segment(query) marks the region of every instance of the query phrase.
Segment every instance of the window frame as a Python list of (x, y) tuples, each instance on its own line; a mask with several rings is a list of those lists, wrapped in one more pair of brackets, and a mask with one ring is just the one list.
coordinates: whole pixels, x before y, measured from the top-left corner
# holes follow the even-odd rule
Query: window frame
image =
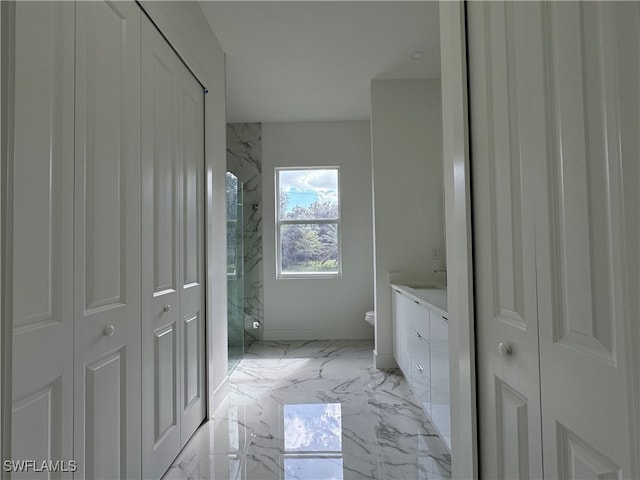
[[(341, 185), (341, 170), (339, 166), (329, 165), (325, 166), (308, 166), (274, 167), (275, 195), (274, 194), (275, 203), (275, 239), (276, 279), (333, 279), (342, 277), (342, 227), (341, 220), (342, 216)], [(338, 201), (338, 214), (337, 218), (310, 220), (308, 219), (280, 219), (280, 172), (285, 171), (308, 171), (310, 170), (335, 170), (337, 174), (337, 182), (336, 186)], [(281, 230), (283, 225), (307, 225), (310, 224), (318, 225), (327, 224), (335, 224), (337, 233), (337, 272), (294, 272), (288, 273), (282, 271), (282, 240)]]

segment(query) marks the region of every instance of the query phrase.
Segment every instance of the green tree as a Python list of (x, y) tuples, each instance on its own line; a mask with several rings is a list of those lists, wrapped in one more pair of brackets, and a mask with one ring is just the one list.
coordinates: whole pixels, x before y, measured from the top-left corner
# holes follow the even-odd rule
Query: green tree
[[(283, 225), (281, 233), (282, 270), (330, 270), (334, 268), (337, 261), (338, 243), (338, 235), (337, 224), (320, 224), (310, 223), (308, 224)], [(338, 206), (336, 202), (318, 200), (307, 206), (296, 205), (292, 210), (287, 210), (289, 199), (284, 193), (280, 195), (280, 206), (282, 218), (290, 220), (310, 220), (333, 219), (338, 217)]]

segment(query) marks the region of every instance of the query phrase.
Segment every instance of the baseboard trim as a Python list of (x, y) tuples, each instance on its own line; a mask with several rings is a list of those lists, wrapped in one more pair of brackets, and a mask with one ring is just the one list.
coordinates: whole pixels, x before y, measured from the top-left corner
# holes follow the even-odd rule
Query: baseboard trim
[(217, 388), (213, 392), (210, 396), (209, 408), (208, 413), (208, 418), (212, 418), (217, 408), (223, 403), (227, 396), (230, 388), (229, 383), (229, 376), (227, 375)]
[(380, 369), (392, 369), (399, 368), (392, 354), (379, 354), (375, 349), (373, 353), (374, 360), (374, 364), (375, 368)]
[(342, 339), (355, 340), (368, 340), (373, 339), (373, 329), (365, 325), (363, 328), (349, 329), (265, 329), (262, 338), (267, 341), (271, 341), (286, 340), (290, 341), (303, 340), (338, 340)]

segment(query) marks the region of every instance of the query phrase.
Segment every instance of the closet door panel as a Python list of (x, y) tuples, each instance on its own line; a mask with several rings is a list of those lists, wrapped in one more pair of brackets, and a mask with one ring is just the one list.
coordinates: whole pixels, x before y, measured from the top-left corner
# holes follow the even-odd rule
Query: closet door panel
[(204, 197), (203, 193), (204, 147), (204, 96), (202, 88), (188, 71), (183, 66), (180, 85), (180, 147), (183, 176), (182, 195), (182, 217), (183, 221), (182, 250), (182, 281), (181, 316), (183, 323), (183, 372), (181, 394), (181, 412), (182, 416), (181, 435), (183, 446), (205, 417), (204, 378), (204, 333), (203, 276), (204, 268), (203, 241)]
[(622, 143), (635, 142), (635, 151), (627, 153), (638, 162), (637, 132), (625, 139), (619, 121), (623, 104), (640, 105), (640, 92), (637, 84), (618, 97), (620, 74), (627, 66), (618, 59), (626, 57), (637, 58), (639, 39), (637, 31), (625, 27), (624, 16), (640, 18), (638, 6), (604, 2), (543, 4), (540, 8), (539, 36), (545, 61), (543, 84), (548, 93), (540, 115), (541, 123), (548, 126), (546, 133), (547, 159), (540, 164), (545, 188), (540, 188), (539, 245), (540, 318), (544, 325), (540, 332), (540, 357), (545, 476), (552, 478), (637, 478), (638, 471), (632, 471), (637, 443), (632, 432), (630, 357), (626, 351), (626, 339), (637, 317), (630, 314), (626, 306), (625, 268), (628, 263), (624, 241), (623, 168)]
[[(630, 339), (637, 333), (637, 295), (632, 292), (638, 255), (630, 252), (625, 236), (637, 226), (637, 212), (626, 211), (625, 197), (637, 200), (637, 170), (638, 148), (637, 123), (640, 94), (637, 68), (640, 8), (635, 4), (608, 2), (541, 2), (501, 4), (469, 4), (471, 130), (474, 165), (474, 227), (478, 336), (480, 451), (483, 476), (495, 478), (539, 477), (552, 478), (638, 478), (637, 410), (633, 362), (637, 362)], [(491, 255), (510, 255), (505, 243), (522, 240), (524, 317), (506, 319), (498, 331), (490, 317), (501, 311), (490, 307), (521, 287), (515, 282), (495, 283)], [(493, 204), (507, 211), (518, 203), (500, 192), (520, 187), (523, 227), (509, 223), (506, 215), (491, 216)], [(506, 150), (512, 160), (522, 159), (519, 175), (491, 184), (492, 161), (507, 172), (500, 162)], [(520, 339), (537, 329), (538, 342), (523, 343), (509, 331), (511, 325), (521, 329)], [(515, 115), (507, 122), (494, 122), (515, 98)], [(505, 73), (523, 87), (499, 86)], [(508, 20), (508, 10), (526, 12)], [(503, 128), (511, 134), (492, 142)], [(495, 347), (506, 340), (512, 350)], [(501, 224), (495, 241), (490, 232)], [(506, 69), (498, 60), (507, 54)], [(507, 12), (507, 22), (501, 20), (500, 10)], [(536, 430), (536, 437), (523, 434)], [(501, 381), (493, 386), (494, 376)]]
[(203, 89), (153, 25), (145, 21), (143, 25), (142, 48), (143, 67), (142, 144), (142, 199), (143, 216), (142, 233), (145, 249), (143, 256), (143, 403), (150, 407), (143, 412), (143, 475), (149, 478), (160, 478), (205, 417), (203, 280), (204, 258), (203, 242), (204, 101)]
[[(4, 13), (13, 18), (12, 31), (13, 41), (3, 45), (3, 57), (11, 64), (2, 66), (15, 72), (8, 85), (8, 123), (8, 219), (7, 237), (3, 241), (7, 248), (6, 285), (9, 290), (9, 304), (4, 307), (13, 326), (13, 372), (12, 458), (36, 460), (73, 460), (73, 289), (73, 116), (74, 4), (47, 2), (17, 2), (1, 6)], [(46, 478), (46, 473), (28, 472), (12, 474), (12, 478)], [(71, 474), (57, 473), (54, 478), (67, 477)]]
[(532, 158), (537, 146), (531, 140), (528, 95), (532, 82), (529, 70), (530, 41), (527, 24), (531, 5), (524, 2), (479, 2), (469, 4), (470, 72), (470, 96), (472, 117), (471, 142), (473, 153), (474, 251), (476, 298), (479, 424), (482, 476), (486, 478), (515, 479), (541, 478), (543, 469), (538, 361), (538, 324), (534, 230)]
[(178, 293), (179, 257), (179, 184), (176, 177), (178, 173), (177, 142), (175, 128), (177, 111), (174, 92), (175, 88), (175, 80), (171, 65), (156, 54), (150, 60), (151, 73), (146, 92), (150, 101), (146, 103), (150, 109), (145, 117), (145, 131), (152, 135), (150, 149), (145, 149), (145, 161), (154, 161), (147, 172), (145, 162), (145, 174), (151, 182), (145, 191), (145, 200), (150, 200), (152, 229), (150, 238), (153, 255), (151, 267), (153, 271), (153, 288), (154, 298), (171, 300), (170, 295)]
[(140, 174), (140, 10), (133, 2), (88, 2), (77, 4), (76, 47), (76, 93), (75, 292), (75, 456), (79, 463), (79, 472), (85, 478), (138, 478), (140, 474), (140, 198), (139, 190)]
[(114, 351), (85, 366), (85, 424), (92, 426), (86, 429), (85, 438), (85, 478), (123, 478), (126, 474), (126, 468), (122, 461), (126, 458), (122, 449), (127, 448), (126, 427), (123, 423), (126, 419), (126, 394), (127, 389), (126, 380), (127, 361), (125, 348)]
[(143, 64), (142, 81), (144, 86), (142, 112), (142, 204), (143, 212), (142, 237), (145, 247), (142, 264), (143, 280), (142, 337), (142, 395), (145, 408), (143, 412), (143, 477), (148, 478), (160, 478), (181, 449), (180, 424), (180, 404), (182, 323), (180, 303), (181, 283), (181, 245), (180, 241), (182, 176), (178, 125), (180, 112), (178, 71), (179, 64), (174, 52), (148, 20), (143, 25)]

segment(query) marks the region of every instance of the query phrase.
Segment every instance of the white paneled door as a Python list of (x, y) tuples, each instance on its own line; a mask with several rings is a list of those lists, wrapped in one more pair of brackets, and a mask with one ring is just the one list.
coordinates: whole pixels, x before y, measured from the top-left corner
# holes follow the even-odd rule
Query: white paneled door
[[(73, 460), (73, 349), (70, 341), (73, 337), (73, 167), (74, 23), (74, 5), (70, 3), (46, 2), (41, 3), (17, 2), (3, 4), (3, 18), (12, 28), (13, 43), (3, 46), (14, 78), (9, 77), (7, 104), (3, 103), (3, 109), (8, 108), (8, 147), (7, 236), (4, 240), (7, 247), (6, 282), (10, 304), (4, 306), (13, 327), (13, 402), (11, 455), (14, 460), (29, 459), (40, 463), (48, 459)], [(12, 478), (47, 478), (47, 473), (38, 474), (31, 471), (13, 474)], [(70, 478), (71, 474), (66, 472), (58, 477)]]
[[(546, 148), (546, 158), (540, 157), (541, 188), (536, 223), (538, 258), (541, 387), (545, 472), (546, 478), (638, 478), (639, 473), (632, 465), (638, 454), (638, 440), (633, 438), (634, 418), (632, 406), (632, 385), (638, 377), (631, 361), (630, 326), (637, 323), (638, 317), (627, 308), (629, 297), (638, 293), (628, 290), (626, 271), (631, 268), (624, 237), (626, 218), (637, 215), (637, 205), (623, 205), (623, 182), (630, 189), (638, 189), (637, 179), (625, 174), (623, 161), (635, 164), (639, 161), (638, 124), (629, 138), (623, 133), (621, 119), (623, 111), (640, 105), (638, 83), (631, 89), (622, 87), (632, 73), (637, 82), (640, 6), (636, 1), (627, 5), (616, 2), (552, 3), (536, 8), (532, 22), (539, 37), (533, 40), (543, 48), (540, 86), (546, 96), (534, 113), (547, 128), (536, 131)], [(623, 154), (622, 143), (636, 146)]]
[(481, 465), (484, 478), (518, 479), (542, 478), (541, 426), (538, 361), (538, 332), (533, 199), (535, 192), (531, 183), (531, 163), (527, 157), (529, 118), (527, 100), (531, 82), (536, 81), (528, 74), (527, 6), (516, 3), (469, 3), (469, 23), (471, 92), (474, 212), (474, 245), (477, 322), (479, 417)]
[(143, 207), (142, 230), (143, 250), (142, 273), (143, 308), (142, 312), (143, 392), (143, 477), (159, 479), (204, 418), (205, 410), (204, 370), (203, 241), (204, 92), (202, 88), (153, 25), (144, 19), (142, 36), (143, 81), (142, 182)]
[(181, 443), (183, 447), (203, 420), (206, 410), (205, 372), (204, 269), (205, 262), (204, 251), (204, 92), (202, 87), (182, 64), (182, 69), (179, 90), (179, 154), (181, 173), (181, 239), (180, 312), (182, 333), (181, 352), (181, 377), (179, 398), (181, 421)]
[(3, 319), (8, 318), (13, 334), (11, 460), (32, 462), (25, 471), (12, 473), (12, 478), (80, 478), (93, 479), (160, 478), (205, 417), (204, 256), (204, 90), (134, 1), (95, 1), (91, 2), (2, 2), (3, 144), (7, 146), (3, 177), (7, 179), (6, 206), (1, 218), (6, 222)]
[(139, 478), (141, 469), (140, 456), (141, 429), (140, 416), (141, 395), (140, 384), (140, 68), (140, 9), (132, 2), (100, 2), (76, 3), (76, 125), (74, 275), (75, 328), (74, 332), (75, 396), (75, 454), (81, 478)]
[(628, 283), (635, 255), (628, 255), (627, 220), (636, 222), (637, 206), (624, 203), (625, 187), (637, 192), (637, 178), (625, 177), (625, 167), (637, 174), (638, 145), (637, 130), (625, 127), (620, 119), (639, 119), (638, 59), (640, 6), (636, 3), (583, 2), (471, 3), (468, 8), (476, 286), (480, 452), (482, 475), (486, 478), (530, 478), (597, 479), (638, 478), (633, 358), (629, 340), (637, 322)]

